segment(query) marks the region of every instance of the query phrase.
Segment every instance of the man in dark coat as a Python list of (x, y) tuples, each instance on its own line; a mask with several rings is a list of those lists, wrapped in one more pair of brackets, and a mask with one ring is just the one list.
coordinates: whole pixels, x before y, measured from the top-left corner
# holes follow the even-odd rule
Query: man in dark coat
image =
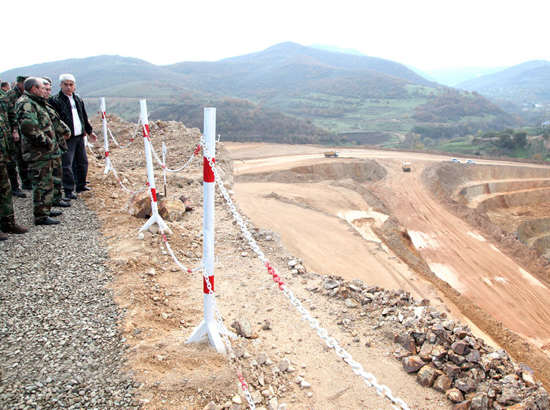
[(60, 77), (60, 92), (50, 98), (49, 102), (55, 109), (64, 123), (68, 125), (71, 131), (71, 136), (67, 141), (67, 151), (62, 155), (63, 173), (63, 188), (65, 192), (65, 196), (70, 199), (78, 199), (72, 191), (81, 192), (88, 191), (91, 189), (86, 186), (86, 181), (88, 169), (88, 161), (84, 137), (88, 136), (91, 142), (97, 141), (97, 137), (93, 131), (92, 125), (90, 125), (83, 100), (75, 93), (76, 86), (74, 76), (70, 74), (62, 74)]

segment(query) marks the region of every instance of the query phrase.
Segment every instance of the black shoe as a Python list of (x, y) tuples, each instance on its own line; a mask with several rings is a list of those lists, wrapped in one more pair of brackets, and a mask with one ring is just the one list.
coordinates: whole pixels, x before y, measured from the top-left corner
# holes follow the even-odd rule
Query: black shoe
[(26, 194), (22, 192), (18, 189), (13, 189), (12, 191), (12, 195), (18, 197), (22, 198), (26, 198), (27, 196)]
[(62, 221), (56, 219), (50, 218), (49, 216), (38, 220), (35, 220), (34, 223), (36, 225), (53, 225), (58, 224)]
[(86, 186), (82, 186), (84, 187), (80, 187), (76, 188), (76, 192), (78, 193), (79, 192), (91, 191), (91, 188), (90, 188)]
[(66, 197), (62, 197), (61, 200), (67, 203), (70, 203), (71, 199)]
[(21, 188), (24, 190), (32, 190), (32, 185), (30, 184), (23, 184)]
[(70, 191), (66, 191), (65, 193), (65, 197), (69, 199), (75, 199), (75, 200), (79, 198), (74, 194), (74, 193)]
[(71, 205), (70, 203), (66, 202), (62, 199), (58, 201), (53, 203), (52, 206), (59, 207), (70, 207)]
[(62, 211), (60, 211), (50, 210), (50, 216), (58, 216), (62, 215)]
[(2, 232), (0, 232), (0, 241), (7, 240), (9, 238), (8, 235)]

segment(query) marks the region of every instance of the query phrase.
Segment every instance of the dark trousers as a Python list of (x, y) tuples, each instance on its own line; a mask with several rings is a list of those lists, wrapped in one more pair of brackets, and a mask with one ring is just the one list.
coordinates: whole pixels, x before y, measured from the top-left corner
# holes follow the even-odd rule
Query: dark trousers
[(62, 157), (63, 177), (63, 189), (66, 191), (73, 191), (82, 188), (86, 185), (86, 181), (88, 169), (88, 161), (85, 144), (83, 136), (74, 136), (66, 140), (68, 151), (64, 153)]

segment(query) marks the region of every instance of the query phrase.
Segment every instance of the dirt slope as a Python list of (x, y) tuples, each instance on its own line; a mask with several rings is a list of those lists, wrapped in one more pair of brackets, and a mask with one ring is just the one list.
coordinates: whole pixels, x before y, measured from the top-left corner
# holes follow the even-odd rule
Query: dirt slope
[[(390, 282), (413, 292), (428, 291), (429, 287), (412, 272), (397, 277), (404, 282), (398, 281), (384, 269), (374, 265), (372, 269), (361, 269), (360, 255), (355, 253), (353, 245), (336, 235), (331, 253), (318, 247), (317, 252), (309, 253), (307, 248), (297, 243), (317, 235), (325, 240), (330, 234), (324, 229), (329, 225), (321, 219), (309, 225), (306, 221), (288, 221), (292, 212), (286, 205), (265, 197), (265, 193), (273, 191), (292, 200), (310, 204), (312, 208), (325, 210), (333, 217), (352, 209), (364, 209), (366, 205), (361, 201), (352, 202), (353, 192), (338, 190), (326, 182), (310, 185), (292, 184), (288, 187), (267, 179), (262, 183), (238, 182), (252, 178), (246, 174), (260, 175), (270, 170), (302, 167), (306, 164), (349, 161), (349, 158), (373, 158), (387, 170), (387, 176), (377, 182), (368, 183), (368, 189), (378, 196), (406, 229), (421, 256), (441, 281), (428, 279), (440, 289), (440, 295), (452, 312), (467, 321), (468, 312), (478, 312), (470, 318), (480, 327), (476, 330), (488, 340), (494, 338), (493, 343), (504, 345), (520, 360), (527, 361), (539, 370), (539, 376), (549, 381), (548, 356), (543, 353), (550, 339), (547, 323), (550, 318), (550, 290), (546, 282), (537, 278), (540, 272), (527, 270), (525, 264), (502, 253), (498, 248), (499, 244), (449, 211), (429, 193), (421, 178), (422, 172), (426, 167), (449, 158), (420, 154), (390, 153), (383, 151), (355, 150), (344, 151), (338, 159), (326, 159), (321, 156), (322, 150), (318, 150), (317, 159), (313, 153), (297, 155), (289, 151), (289, 155), (265, 157), (266, 148), (261, 145), (253, 146), (249, 144), (247, 154), (250, 159), (242, 161), (238, 166), (239, 176), (235, 189), (237, 198), (255, 223), (281, 232), (284, 244), (309, 264), (317, 264), (320, 273), (329, 273), (328, 265), (318, 255), (326, 253), (332, 266), (337, 265), (349, 275)], [(502, 169), (502, 178), (509, 178), (507, 167), (493, 167), (485, 178), (499, 179), (492, 175)], [(413, 173), (402, 173), (399, 167), (402, 160), (413, 161)], [(228, 143), (229, 151), (238, 156), (241, 146), (235, 149)], [(446, 287), (447, 283), (460, 293), (459, 297)], [(476, 165), (476, 172), (483, 173), (483, 166)], [(282, 147), (277, 147), (273, 155), (281, 153)], [(530, 348), (523, 344), (521, 338), (530, 343)], [(315, 213), (314, 218), (328, 218)], [(252, 160), (254, 151), (258, 157)], [(472, 307), (465, 308), (469, 301)]]
[[(170, 248), (182, 264), (189, 268), (199, 267), (202, 255), (202, 163), (200, 159), (193, 162), (184, 172), (167, 175), (167, 198), (176, 200), (183, 195), (196, 205), (195, 210), (186, 213), (182, 219), (169, 223), (174, 234), (168, 236), (169, 249), (162, 236), (148, 232), (140, 240), (137, 233), (146, 221), (130, 216), (127, 205), (132, 195), (120, 186), (119, 181), (130, 191), (140, 191), (147, 182), (142, 140), (138, 137), (132, 146), (123, 150), (112, 146), (110, 157), (118, 175), (105, 174), (104, 158), (90, 156), (90, 179), (93, 190), (80, 196), (98, 213), (108, 243), (114, 278), (112, 288), (117, 301), (126, 314), (121, 324), (129, 349), (128, 366), (142, 384), (139, 390), (143, 409), (186, 409), (220, 408), (236, 410), (248, 407), (237, 377), (237, 369), (242, 373), (257, 403), (255, 408), (296, 409), (376, 409), (391, 408), (389, 400), (381, 397), (324, 343), (280, 290), (246, 241), (220, 196), (216, 201), (216, 250), (215, 285), (219, 309), (225, 327), (233, 332), (232, 323), (238, 319), (250, 322), (253, 337), (234, 340), (236, 361), (214, 351), (208, 343), (185, 343), (204, 317), (201, 272), (183, 272), (170, 257)], [(297, 258), (281, 244), (279, 233), (250, 226), (253, 236), (289, 288), (319, 322), (361, 365), (413, 409), (444, 409), (452, 406), (443, 393), (421, 386), (414, 375), (407, 375), (394, 355), (400, 346), (393, 342), (393, 333), (386, 334), (384, 319), (377, 315), (371, 317), (355, 307), (347, 307), (342, 299), (328, 296), (321, 276), (308, 266), (309, 274), (291, 273), (289, 262)], [(177, 168), (191, 157), (201, 134), (197, 129), (187, 129), (180, 123), (151, 124), (154, 145), (158, 151), (162, 141), (167, 143), (169, 155), (168, 167)], [(389, 288), (405, 282), (400, 276), (413, 274), (378, 243), (372, 244), (374, 253), (381, 253), (380, 257), (369, 255), (369, 244), (356, 246), (358, 252), (394, 275), (396, 280), (386, 282)], [(110, 127), (121, 145), (126, 144), (135, 127), (110, 117)], [(359, 236), (336, 218), (327, 216), (327, 220), (348, 241)], [(227, 154), (220, 145), (216, 163), (224, 164)], [(157, 166), (157, 191), (163, 193), (162, 173)], [(279, 366), (287, 360), (293, 371), (280, 371)], [(327, 235), (325, 249), (329, 249), (333, 239)], [(95, 118), (94, 129), (100, 129), (99, 120)], [(260, 358), (268, 356), (268, 363), (261, 364)], [(227, 185), (231, 186), (231, 176), (226, 173)], [(302, 378), (310, 387), (298, 384)], [(301, 220), (298, 214), (291, 217), (296, 221)]]
[[(199, 158), (183, 172), (167, 174), (167, 199), (176, 200), (182, 196), (197, 206), (169, 225), (173, 232), (166, 240), (156, 232), (148, 232), (139, 240), (137, 233), (146, 221), (130, 216), (127, 207), (132, 195), (121, 187), (112, 172), (105, 174), (103, 157), (91, 158), (90, 179), (93, 190), (81, 196), (99, 215), (110, 250), (113, 292), (126, 317), (121, 325), (129, 348), (128, 364), (141, 384), (141, 403), (144, 409), (241, 409), (247, 407), (236, 374), (242, 371), (259, 409), (391, 409), (389, 400), (380, 397), (335, 354), (306, 322), (276, 284), (250, 246), (220, 195), (216, 199), (216, 251), (215, 284), (222, 325), (234, 332), (233, 322), (249, 323), (252, 334), (234, 340), (235, 360), (214, 351), (208, 343), (185, 343), (203, 318), (202, 273), (184, 271), (170, 258), (171, 251), (188, 268), (200, 267), (202, 252), (202, 164)], [(393, 204), (389, 194), (386, 204), (376, 200), (365, 186), (385, 187), (397, 173), (400, 161), (409, 157), (403, 153), (359, 151), (347, 155), (359, 158), (377, 157), (377, 163), (358, 165), (355, 159), (333, 168), (334, 159), (320, 158), (321, 147), (256, 144), (226, 144), (234, 159), (234, 169), (222, 144), (216, 157), (225, 185), (231, 188), (239, 210), (258, 245), (300, 302), (361, 365), (413, 409), (445, 409), (453, 406), (443, 393), (420, 385), (415, 374), (406, 374), (399, 359), (404, 355), (401, 344), (394, 343), (400, 333), (399, 309), (370, 306), (372, 313), (326, 287), (327, 274), (353, 280), (349, 286), (362, 289), (370, 297), (386, 294), (377, 287), (408, 290), (423, 303), (402, 309), (404, 313), (417, 309), (428, 312), (428, 323), (447, 316), (468, 322), (477, 333), (484, 336), (451, 300), (423, 277), (422, 262), (405, 264), (375, 232), (399, 225), (387, 212)], [(159, 152), (162, 141), (168, 145), (168, 167), (177, 168), (191, 157), (201, 135), (198, 129), (186, 129), (181, 123), (151, 123), (153, 144)], [(129, 191), (141, 191), (147, 182), (141, 138), (125, 150), (112, 147), (110, 156), (120, 181)], [(111, 127), (123, 146), (136, 126), (110, 117)], [(232, 185), (232, 174), (254, 173), (257, 181)], [(157, 165), (157, 191), (163, 194), (162, 173)], [(292, 271), (294, 263), (303, 264), (305, 272)], [(426, 309), (428, 298), (440, 311)], [(434, 159), (419, 154), (414, 161)], [(285, 172), (291, 167), (300, 167), (298, 172)], [(265, 182), (267, 172), (273, 173), (272, 180)], [(394, 297), (407, 292), (387, 292)], [(101, 129), (98, 117), (93, 128)], [(413, 173), (419, 170), (413, 161)], [(349, 293), (344, 286), (339, 291)]]

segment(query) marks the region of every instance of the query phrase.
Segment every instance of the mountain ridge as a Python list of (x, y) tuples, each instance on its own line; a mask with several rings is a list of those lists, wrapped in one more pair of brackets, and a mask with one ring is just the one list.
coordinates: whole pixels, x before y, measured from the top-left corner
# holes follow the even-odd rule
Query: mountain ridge
[[(436, 98), (452, 90), (433, 82), (429, 81), (402, 64), (379, 58), (324, 50), (289, 42), (272, 46), (262, 51), (224, 59), (214, 62), (185, 62), (160, 66), (135, 58), (108, 55), (40, 64), (9, 71), (8, 75), (45, 75), (54, 79), (54, 92), (59, 89), (54, 78), (63, 72), (70, 72), (77, 77), (77, 91), (86, 98), (109, 97), (108, 110), (126, 119), (135, 119), (139, 106), (136, 99), (147, 99), (150, 119), (172, 120), (179, 121), (191, 127), (202, 127), (201, 108), (207, 106), (224, 107), (220, 115), (219, 130), (231, 140), (278, 141), (305, 143), (341, 143), (362, 144), (371, 143), (370, 135), (375, 132), (377, 141), (390, 140), (395, 133), (406, 134), (421, 121), (423, 127), (446, 127), (440, 138), (461, 134), (465, 130), (491, 130), (498, 125), (514, 126), (514, 120), (503, 111), (481, 101), (482, 96), (456, 92), (451, 98)], [(439, 102), (446, 107), (438, 107)]]

